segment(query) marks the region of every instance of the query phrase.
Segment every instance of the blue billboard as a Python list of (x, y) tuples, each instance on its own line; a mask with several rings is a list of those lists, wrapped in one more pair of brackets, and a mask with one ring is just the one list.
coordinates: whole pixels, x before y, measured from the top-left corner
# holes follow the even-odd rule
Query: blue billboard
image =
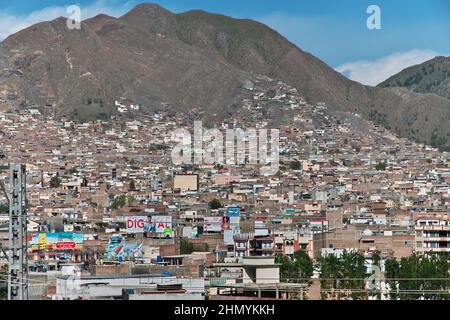
[(230, 217), (240, 217), (240, 207), (238, 206), (230, 206), (228, 207), (227, 208), (227, 216)]

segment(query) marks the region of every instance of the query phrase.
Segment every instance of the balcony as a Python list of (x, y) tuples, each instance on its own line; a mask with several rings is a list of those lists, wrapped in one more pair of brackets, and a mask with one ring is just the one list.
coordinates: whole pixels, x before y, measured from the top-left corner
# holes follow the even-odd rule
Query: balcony
[(415, 228), (413, 228), (417, 231), (450, 231), (450, 225), (415, 225)]
[(427, 248), (422, 247), (418, 247), (414, 249), (416, 250), (414, 251), (422, 253), (431, 252), (449, 252), (450, 254), (450, 247), (445, 248), (445, 247)]
[(416, 236), (415, 239), (416, 241), (429, 242), (450, 242), (450, 237), (440, 236), (430, 236), (426, 237), (422, 236)]

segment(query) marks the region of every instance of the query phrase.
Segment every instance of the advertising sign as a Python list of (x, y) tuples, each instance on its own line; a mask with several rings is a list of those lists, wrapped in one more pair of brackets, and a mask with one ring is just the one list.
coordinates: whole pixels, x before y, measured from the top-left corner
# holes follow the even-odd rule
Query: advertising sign
[(184, 226), (182, 230), (182, 236), (185, 238), (189, 238), (189, 239), (193, 238), (193, 233), (192, 226)]
[(31, 242), (31, 247), (32, 251), (45, 250), (82, 250), (83, 246), (83, 240), (84, 236), (83, 233), (65, 232), (60, 233), (37, 233), (32, 237)]
[(172, 216), (152, 216), (151, 219), (151, 231), (159, 233), (170, 233), (173, 231), (172, 228)]
[(223, 223), (222, 217), (204, 217), (204, 231), (209, 232), (221, 232), (222, 228), (222, 221)]
[(196, 226), (193, 226), (192, 229), (192, 238), (194, 238), (198, 237), (201, 233), (202, 230), (200, 230), (202, 229)]
[(230, 230), (231, 228), (230, 221), (230, 217), (226, 216), (222, 217), (222, 230)]
[(239, 231), (240, 227), (240, 217), (230, 217), (230, 229), (234, 231), (235, 232)]
[(125, 243), (121, 237), (113, 237), (109, 239), (107, 255), (108, 259), (114, 260), (116, 259), (121, 261), (126, 259), (133, 258), (143, 258), (143, 247), (141, 243)]
[(224, 230), (224, 244), (229, 245), (235, 244), (234, 243), (234, 238), (233, 240), (234, 231), (232, 230)]
[(240, 217), (240, 215), (241, 211), (239, 206), (231, 206), (227, 207), (227, 216), (230, 217)]
[(147, 223), (148, 218), (145, 216), (130, 216), (132, 217), (127, 217), (127, 221), (126, 225), (127, 233), (144, 233), (146, 225), (148, 225), (148, 221)]
[(173, 231), (172, 216), (153, 216), (149, 217), (145, 216), (132, 216), (127, 218), (126, 228), (128, 234), (144, 233), (145, 232), (163, 233), (167, 235), (171, 235)]
[(230, 224), (233, 225), (238, 225), (239, 227), (240, 221), (240, 217), (230, 217)]

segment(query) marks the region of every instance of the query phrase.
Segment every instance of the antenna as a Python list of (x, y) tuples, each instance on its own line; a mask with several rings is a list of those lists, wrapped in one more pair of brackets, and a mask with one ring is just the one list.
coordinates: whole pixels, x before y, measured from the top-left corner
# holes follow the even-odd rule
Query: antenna
[(8, 300), (28, 300), (28, 279), (27, 232), (26, 188), (26, 169), (25, 165), (19, 164), (12, 164), (10, 167), (10, 181), (9, 204), (9, 252), (8, 259), (9, 263), (8, 270)]

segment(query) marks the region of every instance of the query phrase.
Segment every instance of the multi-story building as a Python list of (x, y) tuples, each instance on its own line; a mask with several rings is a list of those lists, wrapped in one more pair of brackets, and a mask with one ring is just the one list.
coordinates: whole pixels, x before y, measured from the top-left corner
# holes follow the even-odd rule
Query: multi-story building
[(253, 233), (244, 233), (242, 234), (236, 234), (234, 237), (234, 253), (236, 257), (253, 256), (273, 256), (275, 248), (274, 244), (274, 240), (272, 236), (257, 236)]
[(415, 251), (420, 253), (433, 252), (450, 252), (450, 221), (446, 220), (434, 219), (417, 219), (415, 225)]

